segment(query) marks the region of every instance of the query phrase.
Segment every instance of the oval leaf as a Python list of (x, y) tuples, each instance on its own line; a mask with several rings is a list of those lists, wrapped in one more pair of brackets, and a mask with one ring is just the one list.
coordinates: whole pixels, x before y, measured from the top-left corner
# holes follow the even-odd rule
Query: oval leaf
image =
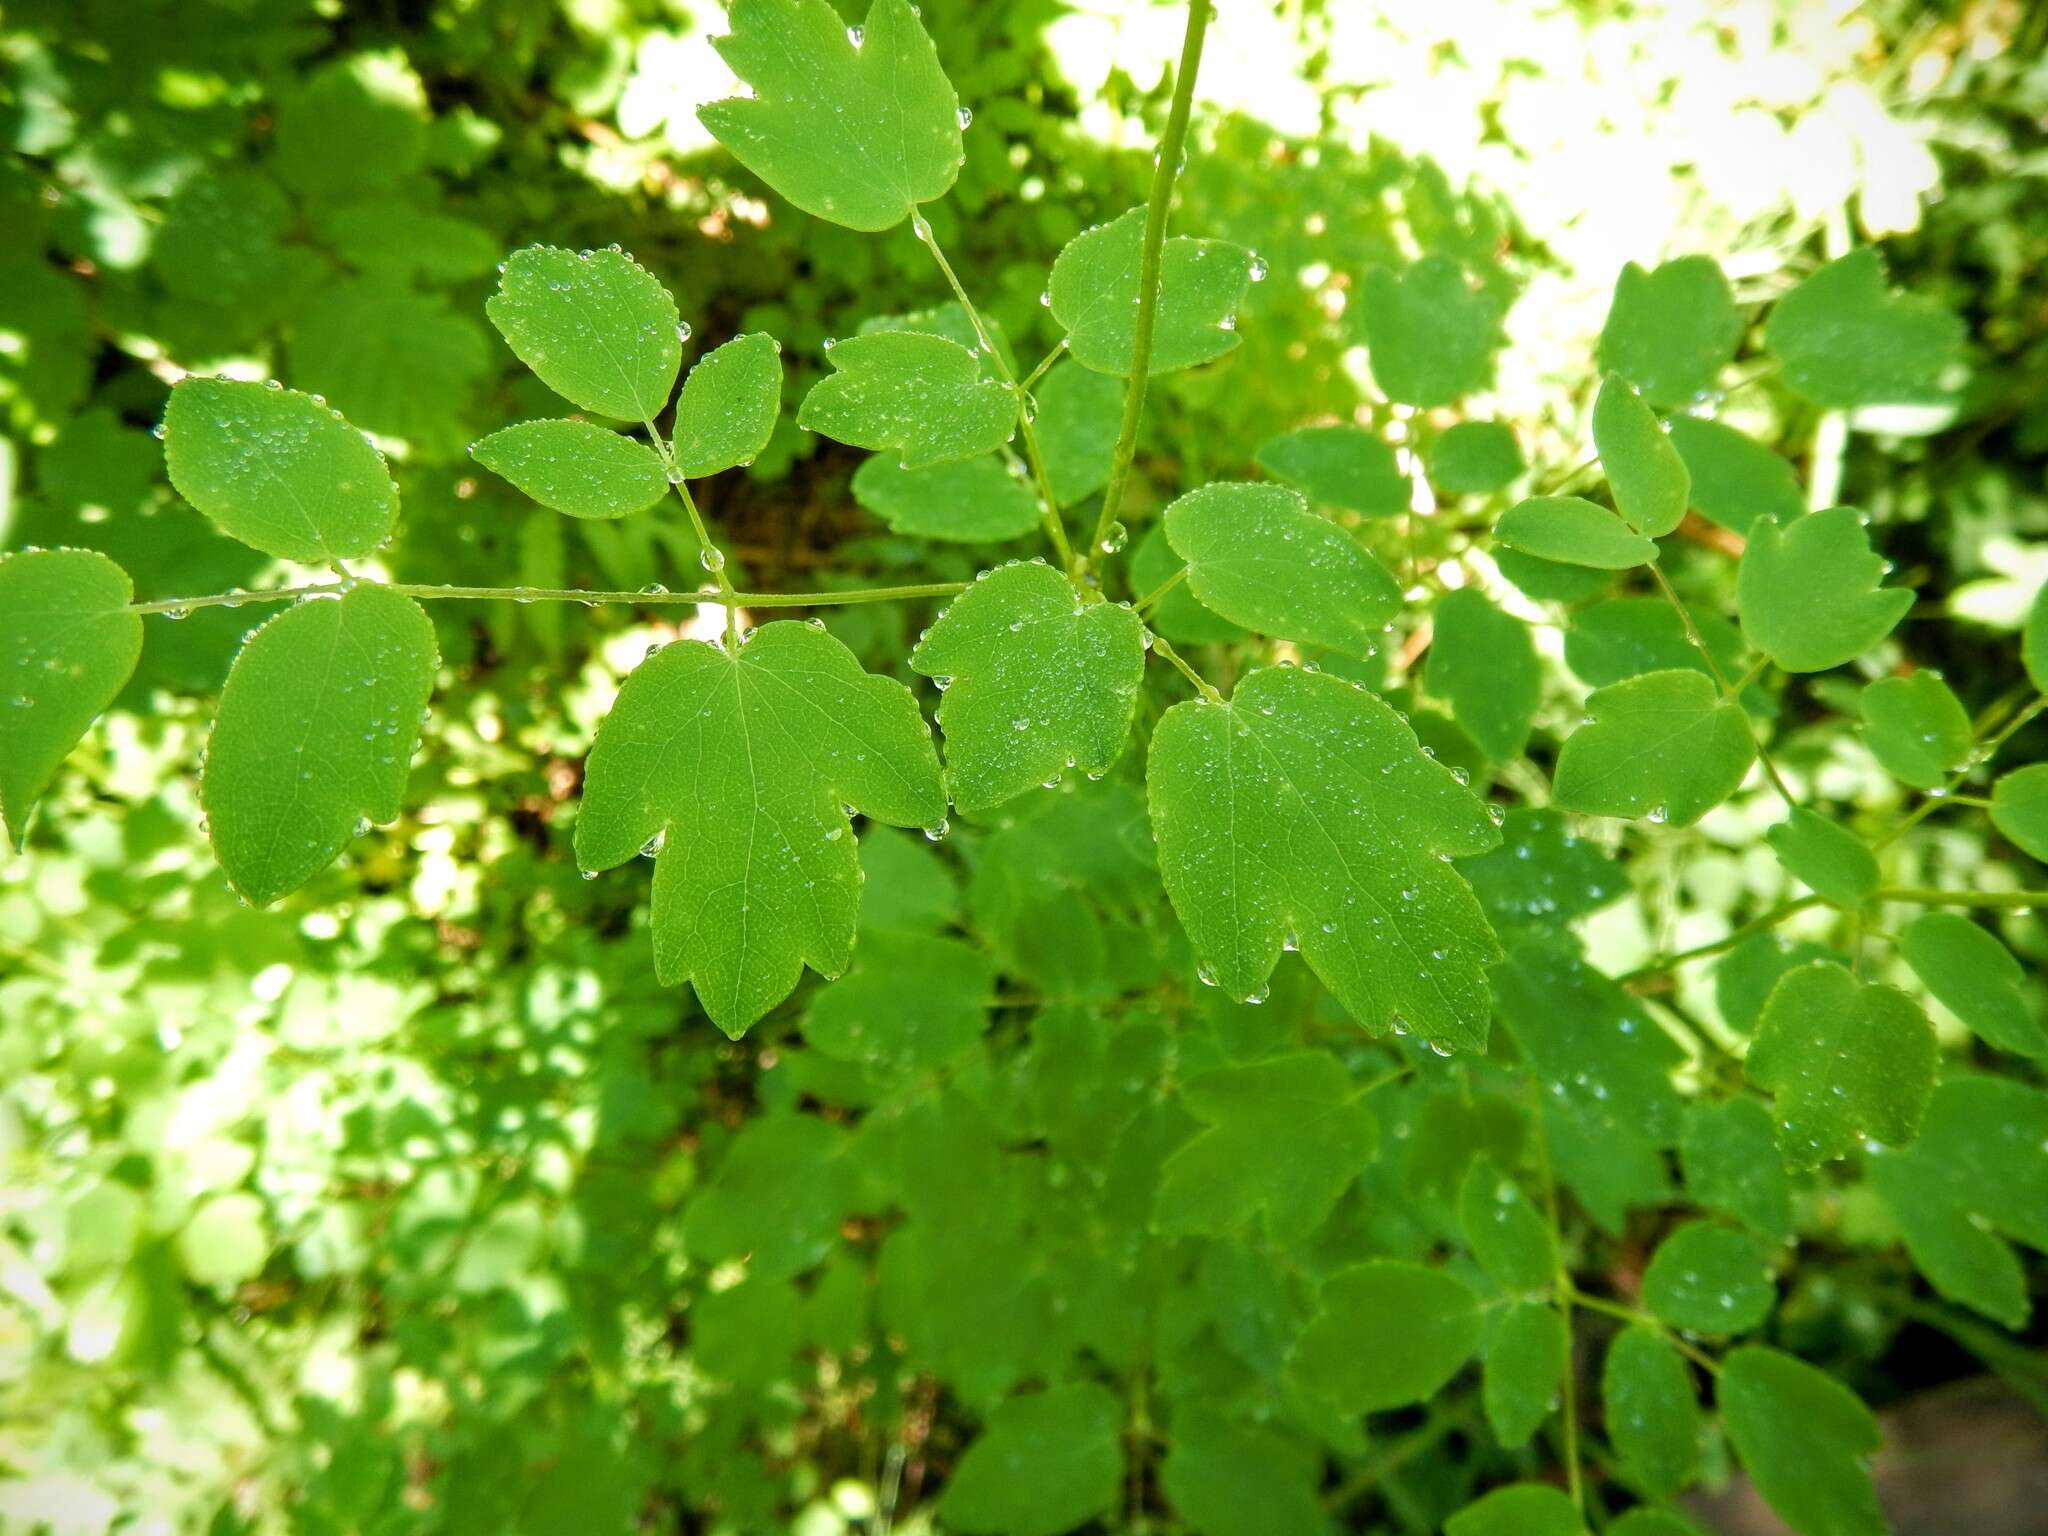
[(660, 457), (647, 445), (586, 421), (545, 420), (514, 424), (471, 445), (471, 456), (543, 506), (580, 518), (617, 518), (652, 506), (668, 492), (668, 482)]

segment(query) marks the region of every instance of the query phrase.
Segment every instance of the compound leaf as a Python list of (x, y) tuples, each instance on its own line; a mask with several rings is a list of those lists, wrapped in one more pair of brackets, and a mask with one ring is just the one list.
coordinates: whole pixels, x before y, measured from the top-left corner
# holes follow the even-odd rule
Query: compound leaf
[(1667, 1323), (1688, 1333), (1717, 1336), (1749, 1331), (1762, 1323), (1776, 1299), (1762, 1241), (1754, 1235), (1707, 1221), (1693, 1221), (1677, 1227), (1658, 1246), (1642, 1278), (1644, 1305)]
[(1744, 635), (1779, 666), (1791, 672), (1823, 671), (1853, 659), (1886, 637), (1913, 604), (1912, 591), (1879, 586), (1890, 565), (1872, 550), (1862, 515), (1853, 508), (1839, 507), (1808, 513), (1784, 524), (1759, 518), (1750, 529), (1738, 572), (1737, 603)]
[(1493, 356), (1502, 343), (1503, 307), (1492, 294), (1469, 284), (1459, 262), (1445, 255), (1427, 255), (1399, 275), (1378, 267), (1366, 271), (1362, 295), (1363, 324), (1373, 377), (1388, 399), (1425, 408), (1450, 404), (1463, 395), (1486, 387), (1493, 378)]
[(680, 365), (679, 319), (675, 302), (661, 282), (631, 257), (613, 248), (581, 253), (537, 244), (512, 253), (502, 268), (498, 290), (486, 303), (486, 314), (518, 358), (551, 389), (584, 410), (628, 421), (649, 421), (667, 405)]
[(1874, 248), (1863, 247), (1819, 269), (1778, 301), (1764, 326), (1764, 346), (1783, 364), (1785, 383), (1804, 397), (1824, 407), (1841, 408), (1941, 401), (1946, 397), (1942, 376), (1957, 359), (1965, 333), (1962, 322), (1933, 301), (1887, 292), (1883, 262)]
[(1636, 1323), (1622, 1330), (1609, 1346), (1602, 1373), (1603, 1423), (1609, 1440), (1632, 1478), (1650, 1495), (1663, 1498), (1690, 1482), (1699, 1463), (1702, 1417), (1692, 1381), (1679, 1351), (1650, 1328)]
[(940, 1507), (948, 1527), (975, 1536), (1058, 1536), (1113, 1508), (1121, 1494), (1124, 1460), (1119, 1440), (1123, 1417), (1121, 1406), (1107, 1390), (1092, 1383), (1080, 1383), (1010, 1398), (993, 1410), (983, 1431), (956, 1466)]
[(1526, 499), (1502, 514), (1496, 525), (1496, 537), (1509, 548), (1543, 560), (1603, 570), (1627, 569), (1657, 561), (1657, 545), (1629, 527), (1617, 514), (1579, 497), (1545, 496)]
[(1130, 731), (1144, 664), (1143, 626), (1128, 606), (1083, 602), (1067, 579), (1040, 560), (986, 571), (944, 611), (912, 652), (909, 666), (946, 690), (937, 714), (945, 740), (947, 787), (962, 812), (986, 809), (1075, 768), (1099, 777), (1115, 762)]
[(1695, 255), (1667, 261), (1652, 271), (1629, 261), (1619, 276), (1598, 347), (1598, 364), (1637, 385), (1652, 404), (1665, 408), (1681, 406), (1713, 388), (1722, 368), (1733, 358), (1743, 333), (1743, 321), (1725, 276), (1710, 257)]
[(852, 811), (895, 825), (938, 825), (946, 806), (930, 734), (908, 689), (893, 680), (868, 675), (839, 640), (800, 622), (764, 625), (735, 653), (695, 640), (673, 644), (647, 659), (628, 677), (591, 750), (576, 837), (578, 864), (590, 871), (612, 868), (643, 852), (655, 853), (652, 920), (656, 976), (664, 986), (690, 982), (712, 1021), (735, 1038), (792, 990), (806, 964), (828, 977), (844, 971), (851, 957), (860, 896)]
[(1683, 519), (1690, 496), (1690, 474), (1682, 457), (1663, 431), (1656, 416), (1626, 380), (1609, 373), (1598, 394), (1593, 411), (1592, 430), (1602, 466), (1620, 514), (1636, 531), (1653, 538), (1672, 532)]
[(1037, 500), (1029, 485), (1014, 474), (995, 454), (907, 470), (886, 452), (867, 459), (853, 477), (851, 487), (858, 503), (884, 520), (896, 532), (940, 540), (971, 543), (1000, 542), (1030, 532), (1040, 520)]
[(1711, 678), (1690, 669), (1648, 673), (1595, 691), (1586, 702), (1590, 720), (1567, 739), (1557, 765), (1555, 796), (1558, 806), (1585, 813), (1691, 824), (1737, 790), (1755, 758), (1755, 747), (1738, 706), (1725, 700)]
[(1968, 917), (1957, 913), (1928, 912), (1916, 919), (1898, 936), (1899, 953), (1929, 992), (1981, 1038), (1999, 1049), (2035, 1058), (2048, 1055), (2048, 1034), (2034, 1017), (2023, 990), (2026, 971), (1996, 935)]
[(199, 789), (215, 854), (235, 891), (255, 905), (266, 905), (299, 888), (328, 865), (368, 823), (395, 820), (439, 659), (432, 624), (413, 601), (378, 585), (360, 582), (340, 598), (302, 600), (256, 630), (238, 655), (225, 683)]
[(1877, 1421), (1855, 1394), (1826, 1374), (1793, 1357), (1762, 1346), (1744, 1346), (1727, 1355), (1717, 1382), (1717, 1398), (1722, 1418), (1739, 1459), (1767, 1503), (1803, 1536), (1883, 1536), (1888, 1527), (1877, 1501), (1865, 1463), (1881, 1443)]
[(1541, 698), (1542, 670), (1528, 626), (1495, 606), (1480, 591), (1467, 587), (1450, 591), (1439, 601), (1434, 612), (1425, 683), (1430, 693), (1449, 701), (1455, 720), (1495, 764), (1518, 758), (1526, 747)]
[[(1054, 262), (1047, 291), (1052, 317), (1066, 330), (1072, 359), (1087, 369), (1124, 378), (1134, 372), (1141, 250), (1147, 209), (1141, 204), (1108, 223), (1090, 228), (1067, 243)], [(1168, 239), (1162, 246), (1158, 296), (1148, 374), (1168, 373), (1214, 360), (1237, 348), (1236, 312), (1250, 281), (1252, 252), (1230, 242), (1181, 236)]]
[(1780, 1147), (1794, 1167), (1811, 1167), (1849, 1153), (1865, 1135), (1896, 1146), (1914, 1136), (1933, 1086), (1938, 1054), (1934, 1031), (1912, 998), (1891, 987), (1859, 983), (1844, 966), (1818, 960), (1786, 971), (1770, 992), (1745, 1066), (1749, 1079), (1776, 1096)]
[(1895, 777), (1916, 788), (1935, 789), (1966, 762), (1974, 746), (1974, 731), (1964, 706), (1938, 673), (1922, 669), (1909, 675), (1881, 678), (1865, 689), (1859, 701), (1865, 743), (1882, 766)]
[(733, 338), (700, 358), (687, 373), (676, 407), (672, 450), (684, 476), (695, 479), (751, 464), (768, 443), (780, 412), (783, 376), (780, 344), (767, 333), (750, 333)]
[(164, 417), (165, 458), (170, 479), (181, 495), (231, 537), (274, 557), (312, 563), (370, 555), (390, 536), (398, 514), (398, 493), (380, 453), (364, 435), (313, 396), (260, 383), (191, 376), (174, 386)]
[(1183, 1106), (1209, 1127), (1177, 1150), (1162, 1167), (1154, 1220), (1163, 1232), (1227, 1237), (1262, 1212), (1271, 1240), (1287, 1245), (1305, 1237), (1329, 1215), (1340, 1195), (1371, 1158), (1376, 1142), (1375, 1118), (1356, 1097), (1355, 1086), (1336, 1058), (1324, 1052), (1302, 1052), (1196, 1074), (1182, 1085)]
[(1255, 453), (1254, 462), (1273, 477), (1293, 487), (1314, 502), (1374, 517), (1391, 517), (1409, 510), (1410, 487), (1392, 448), (1370, 432), (1351, 424), (1307, 426), (1268, 441)]
[(1400, 1261), (1377, 1260), (1334, 1273), (1321, 1287), (1321, 1311), (1299, 1335), (1290, 1361), (1289, 1372), (1298, 1382), (1348, 1416), (1401, 1407), (1432, 1398), (1468, 1360), (1481, 1342), (1482, 1316), (1477, 1296), (1459, 1280), (1440, 1270)]
[(861, 231), (885, 231), (952, 188), (964, 159), (958, 99), (910, 0), (873, 0), (864, 25), (850, 29), (828, 0), (736, 0), (726, 9), (731, 31), (713, 44), (753, 96), (712, 102), (698, 109), (699, 120), (739, 161), (795, 206), (822, 219)]
[(1399, 610), (1402, 596), (1395, 580), (1340, 527), (1312, 511), (1297, 493), (1281, 486), (1223, 481), (1188, 492), (1166, 508), (1165, 525), (1170, 546), (1188, 565), (1188, 584), (1202, 604), (1235, 624), (1276, 637), (1321, 646), (1361, 659), (1375, 655), (1386, 625)]
[(0, 559), (0, 818), (12, 843), (21, 846), (33, 807), (62, 762), (131, 677), (141, 653), (143, 621), (127, 607), (135, 594), (129, 575), (109, 557), (86, 549), (22, 551)]
[(1471, 889), (1438, 855), (1472, 855), (1499, 844), (1499, 835), (1480, 802), (1445, 769), (1422, 753), (1412, 730), (1384, 703), (1347, 680), (1292, 668), (1251, 672), (1228, 704), (1187, 701), (1169, 710), (1154, 732), (1147, 769), (1152, 823), (1167, 891), (1204, 967), (1234, 998), (1261, 996), (1290, 934), (1313, 970), (1355, 1019), (1376, 1035), (1404, 1020), (1426, 1039), (1471, 1049), (1484, 1045), (1490, 1002), (1484, 971), (1501, 953)]
[(658, 455), (649, 446), (592, 423), (576, 420), (543, 420), (519, 423), (489, 435), (471, 446), (472, 457), (534, 500), (554, 510), (581, 518), (616, 518), (647, 508), (668, 493), (666, 473)]
[(1016, 400), (1003, 384), (984, 375), (979, 360), (959, 343), (929, 332), (882, 331), (851, 336), (833, 344), (827, 354), (835, 371), (812, 386), (798, 412), (799, 425), (861, 448), (897, 450), (900, 466), (912, 470), (989, 453), (1010, 440), (1016, 425)]

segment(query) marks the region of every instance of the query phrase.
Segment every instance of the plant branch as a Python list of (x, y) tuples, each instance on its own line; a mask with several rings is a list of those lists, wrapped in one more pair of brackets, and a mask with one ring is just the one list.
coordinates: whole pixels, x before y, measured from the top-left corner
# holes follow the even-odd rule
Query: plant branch
[(1809, 896), (1784, 903), (1737, 927), (1719, 939), (1654, 960), (1618, 978), (1622, 985), (1666, 973), (1689, 961), (1716, 955), (1734, 947), (1755, 934), (1772, 928), (1795, 914), (1820, 904), (1821, 897)]
[(1994, 909), (2023, 909), (2048, 906), (2048, 890), (1992, 891), (1950, 891), (1931, 888), (1895, 887), (1878, 889), (1873, 895), (1874, 900), (1935, 906), (1955, 906)]
[(1222, 694), (1179, 656), (1165, 638), (1153, 633), (1150, 649), (1177, 669), (1197, 690), (1200, 695), (1211, 703), (1222, 703)]
[(1133, 353), (1121, 424), (1094, 536), (1090, 541), (1088, 559), (1101, 549), (1120, 509), (1136, 448), (1137, 436), (1145, 400), (1158, 306), (1160, 271), (1171, 197), (1187, 137), (1194, 84), (1198, 73), (1211, 4), (1209, 0), (1189, 0), (1185, 36), (1167, 124), (1158, 149), (1141, 246)]
[(1182, 565), (1168, 578), (1138, 600), (1134, 607), (1136, 611), (1142, 614), (1182, 583), (1188, 577), (1188, 566)]

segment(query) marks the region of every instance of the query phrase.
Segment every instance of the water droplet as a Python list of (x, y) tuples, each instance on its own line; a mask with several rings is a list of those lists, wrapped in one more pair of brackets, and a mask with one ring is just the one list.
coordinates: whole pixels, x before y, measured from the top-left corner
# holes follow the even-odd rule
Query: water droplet
[(693, 336), (693, 328), (688, 321), (679, 321), (676, 330), (677, 339), (679, 343), (687, 344)]
[(942, 841), (948, 834), (950, 830), (950, 822), (942, 817), (940, 820), (923, 828), (923, 834), (928, 841), (935, 843)]
[(1101, 552), (1105, 554), (1114, 554), (1122, 550), (1128, 542), (1128, 530), (1121, 521), (1112, 521), (1100, 543)]
[(1653, 824), (1661, 825), (1668, 821), (1669, 815), (1669, 810), (1667, 806), (1660, 804), (1651, 808), (1647, 815), (1647, 820)]
[(1227, 332), (1234, 332), (1237, 327), (1237, 316), (1233, 313), (1224, 316), (1218, 323), (1218, 329)]
[(714, 546), (705, 546), (700, 555), (700, 562), (705, 570), (715, 575), (725, 569), (726, 561), (724, 554)]
[(857, 49), (861, 47), (864, 36), (864, 27), (857, 25), (851, 25), (846, 30), (846, 36), (850, 45)]
[(1251, 283), (1262, 283), (1268, 275), (1269, 269), (1268, 265), (1264, 258), (1254, 253), (1251, 259), (1248, 270), (1248, 278)]
[(973, 121), (973, 113), (971, 109), (963, 105), (956, 111), (956, 119), (959, 129), (963, 132), (970, 128)]
[(659, 597), (668, 595), (669, 589), (659, 583), (651, 583), (640, 589), (641, 595), (652, 597)]

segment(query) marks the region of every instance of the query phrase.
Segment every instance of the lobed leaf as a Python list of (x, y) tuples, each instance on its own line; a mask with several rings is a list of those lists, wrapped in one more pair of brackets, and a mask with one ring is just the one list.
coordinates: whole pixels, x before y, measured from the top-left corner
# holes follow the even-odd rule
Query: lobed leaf
[(234, 889), (255, 906), (268, 905), (302, 886), (325, 868), (369, 823), (395, 820), (439, 660), (432, 623), (416, 603), (379, 585), (359, 582), (340, 598), (302, 600), (255, 630), (239, 653), (227, 678), (208, 745), (199, 793), (215, 854)]
[(1956, 362), (1966, 333), (1962, 321), (1931, 300), (1888, 292), (1882, 259), (1873, 247), (1861, 247), (1817, 270), (1777, 302), (1762, 331), (1765, 348), (1783, 364), (1785, 382), (1802, 396), (1823, 407), (1844, 408), (1939, 401), (1947, 398), (1944, 376)]
[(1590, 719), (1568, 738), (1558, 761), (1554, 792), (1557, 805), (1580, 812), (1690, 825), (1737, 790), (1755, 758), (1755, 746), (1737, 705), (1725, 700), (1711, 678), (1690, 669), (1654, 672), (1597, 690), (1586, 702)]
[(1426, 1039), (1470, 1049), (1483, 1046), (1491, 1006), (1484, 973), (1501, 952), (1470, 888), (1438, 855), (1471, 855), (1496, 845), (1500, 836), (1475, 797), (1421, 751), (1412, 730), (1371, 693), (1340, 679), (1288, 667), (1251, 672), (1228, 705), (1191, 701), (1170, 708), (1154, 732), (1147, 769), (1151, 816), (1167, 892), (1206, 970), (1234, 997), (1260, 997), (1288, 937), (1338, 1000), (1370, 1033), (1411, 1026)]
[(1852, 508), (1839, 507), (1805, 514), (1785, 524), (1760, 519), (1751, 526), (1738, 574), (1737, 601), (1744, 636), (1788, 672), (1824, 671), (1853, 659), (1885, 639), (1913, 604), (1913, 592), (1878, 585), (1891, 567), (1871, 549), (1863, 516)]
[(946, 805), (930, 735), (909, 691), (893, 680), (868, 675), (841, 642), (806, 624), (785, 621), (762, 626), (734, 653), (694, 640), (668, 646), (633, 670), (592, 744), (576, 835), (577, 862), (587, 871), (612, 868), (645, 851), (655, 856), (652, 916), (656, 977), (666, 986), (689, 981), (711, 1020), (735, 1039), (791, 991), (805, 967), (837, 976), (851, 960), (860, 894), (858, 862), (849, 819), (855, 812), (895, 825), (937, 827)]
[(1653, 405), (1668, 408), (1684, 405), (1711, 390), (1740, 344), (1744, 323), (1726, 278), (1713, 258), (1696, 255), (1671, 259), (1651, 271), (1628, 261), (1618, 278), (1598, 346), (1599, 366), (1636, 384)]
[[(1092, 227), (1068, 242), (1054, 262), (1047, 291), (1051, 315), (1066, 332), (1073, 361), (1097, 372), (1124, 378), (1134, 372), (1141, 254), (1147, 209), (1141, 204), (1107, 223)], [(1148, 373), (1161, 375), (1211, 361), (1237, 348), (1236, 313), (1250, 282), (1252, 252), (1228, 242), (1177, 235), (1162, 245), (1158, 296)]]
[(1333, 424), (1301, 428), (1272, 439), (1258, 449), (1253, 459), (1260, 468), (1317, 503), (1372, 517), (1392, 517), (1409, 510), (1410, 486), (1393, 449), (1373, 434), (1352, 424)]
[(885, 331), (852, 336), (834, 343), (827, 353), (835, 371), (812, 386), (798, 412), (799, 426), (869, 450), (896, 449), (902, 468), (913, 470), (990, 453), (1010, 440), (1016, 428), (1016, 401), (1006, 386), (985, 376), (976, 357), (956, 342), (929, 332)]
[(1377, 267), (1366, 271), (1361, 297), (1363, 325), (1373, 378), (1390, 400), (1422, 407), (1443, 406), (1492, 382), (1495, 353), (1502, 344), (1504, 307), (1492, 294), (1469, 284), (1459, 262), (1445, 255), (1431, 253), (1398, 275)]

